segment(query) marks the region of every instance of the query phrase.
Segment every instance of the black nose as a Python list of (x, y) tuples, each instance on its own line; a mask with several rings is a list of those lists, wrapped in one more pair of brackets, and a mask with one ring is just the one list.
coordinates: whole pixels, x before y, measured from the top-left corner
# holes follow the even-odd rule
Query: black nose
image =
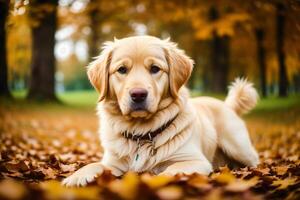
[(147, 90), (146, 90), (142, 88), (136, 88), (132, 89), (129, 91), (132, 101), (136, 103), (140, 103), (144, 101), (147, 97), (148, 93)]

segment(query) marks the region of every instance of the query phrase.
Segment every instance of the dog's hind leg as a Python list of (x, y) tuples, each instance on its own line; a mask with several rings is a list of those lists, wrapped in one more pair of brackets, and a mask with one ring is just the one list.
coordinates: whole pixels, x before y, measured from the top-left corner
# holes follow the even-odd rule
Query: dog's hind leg
[(220, 167), (228, 166), (230, 169), (234, 169), (238, 168), (245, 167), (245, 165), (235, 160), (224, 153), (222, 149), (218, 148), (217, 149), (214, 156), (212, 163), (214, 171)]
[(259, 158), (257, 153), (252, 144), (245, 124), (237, 115), (233, 114), (233, 116), (229, 116), (223, 125), (222, 130), (218, 135), (218, 145), (226, 155), (230, 158), (247, 166), (254, 167), (259, 164)]

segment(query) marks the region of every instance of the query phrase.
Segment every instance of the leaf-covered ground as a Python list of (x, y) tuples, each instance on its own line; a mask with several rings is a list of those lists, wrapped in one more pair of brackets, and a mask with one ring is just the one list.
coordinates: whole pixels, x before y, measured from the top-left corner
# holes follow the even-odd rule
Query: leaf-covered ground
[(213, 173), (208, 177), (199, 175), (168, 177), (145, 174), (138, 175), (130, 172), (120, 178), (113, 177), (109, 172), (105, 172), (97, 181), (84, 188), (66, 188), (60, 185), (61, 180), (85, 164), (100, 160), (102, 154), (97, 135), (97, 128), (98, 124), (93, 107), (74, 107), (59, 105), (39, 105), (16, 102), (12, 103), (0, 101), (0, 199), (211, 199), (215, 200), (222, 199), (300, 199), (300, 109), (299, 104), (290, 108), (276, 110), (258, 111), (245, 117), (251, 134), (252, 140), (260, 154), (261, 162), (258, 168), (244, 168), (231, 171), (226, 166)]

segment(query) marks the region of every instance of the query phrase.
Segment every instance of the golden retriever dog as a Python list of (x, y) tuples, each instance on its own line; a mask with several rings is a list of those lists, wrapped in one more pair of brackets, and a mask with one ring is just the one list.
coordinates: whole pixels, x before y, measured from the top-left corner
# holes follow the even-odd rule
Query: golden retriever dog
[(207, 175), (215, 168), (225, 164), (230, 165), (235, 162), (245, 166), (255, 167), (259, 162), (258, 154), (252, 145), (244, 121), (239, 117), (253, 108), (257, 104), (258, 95), (252, 84), (243, 79), (237, 79), (230, 87), (229, 93), (225, 101), (218, 100), (214, 98), (206, 97), (189, 98), (189, 92), (184, 85), (188, 80), (193, 70), (193, 62), (182, 50), (178, 49), (176, 44), (167, 40), (163, 40), (150, 36), (135, 36), (104, 43), (102, 54), (88, 66), (88, 76), (92, 84), (99, 93), (99, 102), (97, 108), (100, 124), (100, 140), (104, 150), (103, 158), (100, 162), (89, 164), (80, 169), (62, 181), (65, 186), (83, 186), (92, 181), (105, 170), (109, 170), (116, 176), (120, 176), (128, 171), (145, 172), (168, 175), (197, 173)]

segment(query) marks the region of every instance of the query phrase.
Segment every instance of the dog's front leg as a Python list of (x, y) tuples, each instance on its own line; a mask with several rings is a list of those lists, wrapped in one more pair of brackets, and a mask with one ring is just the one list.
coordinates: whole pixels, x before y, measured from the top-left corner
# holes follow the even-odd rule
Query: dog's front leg
[(165, 175), (169, 175), (184, 174), (189, 175), (195, 173), (206, 175), (213, 171), (212, 165), (206, 160), (195, 160), (191, 161), (183, 161), (177, 162), (167, 167), (161, 174)]
[(101, 162), (95, 162), (97, 163), (92, 163), (85, 166), (79, 169), (71, 175), (63, 180), (62, 184), (69, 187), (70, 186), (84, 186), (91, 182), (95, 180), (95, 178), (103, 173), (104, 169), (104, 167)]
[(84, 186), (91, 182), (93, 182), (95, 179), (96, 178), (102, 174), (104, 170), (109, 170), (111, 171), (113, 175), (120, 176), (122, 173), (117, 169), (116, 168), (105, 165), (101, 162), (95, 162), (97, 163), (92, 163), (85, 166), (79, 169), (71, 175), (63, 180), (62, 184), (69, 187), (72, 186)]

